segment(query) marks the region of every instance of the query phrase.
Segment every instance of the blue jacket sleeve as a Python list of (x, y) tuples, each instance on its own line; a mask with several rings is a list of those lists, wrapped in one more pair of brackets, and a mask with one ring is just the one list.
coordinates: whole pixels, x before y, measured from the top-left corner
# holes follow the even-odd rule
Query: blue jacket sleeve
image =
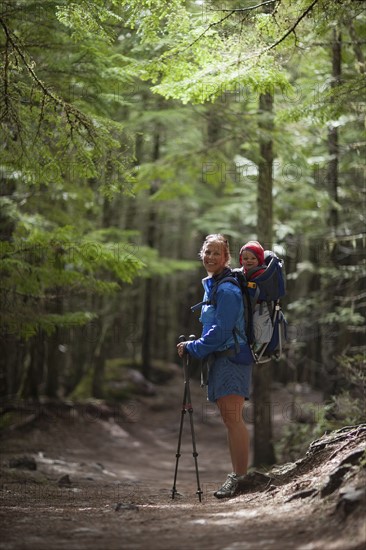
[(187, 351), (193, 356), (201, 359), (215, 351), (226, 349), (233, 345), (233, 330), (238, 321), (240, 315), (242, 304), (242, 298), (240, 290), (229, 283), (224, 283), (218, 287), (216, 298), (216, 306), (207, 306), (214, 309), (213, 319), (211, 323), (205, 325), (203, 313), (202, 317), (204, 323), (202, 335), (199, 339), (186, 344)]

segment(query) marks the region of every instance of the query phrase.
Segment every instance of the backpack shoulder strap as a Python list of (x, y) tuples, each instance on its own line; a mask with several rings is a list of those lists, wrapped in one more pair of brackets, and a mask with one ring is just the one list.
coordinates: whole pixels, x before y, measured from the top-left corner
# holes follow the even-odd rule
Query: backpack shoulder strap
[(217, 280), (213, 286), (211, 291), (211, 295), (210, 300), (207, 301), (207, 305), (216, 305), (216, 298), (218, 287), (222, 284), (226, 282), (230, 282), (230, 283), (234, 284), (240, 288), (240, 284), (234, 276), (229, 275)]
[(191, 306), (191, 311), (195, 311), (204, 305), (216, 305), (216, 297), (218, 286), (225, 282), (230, 282), (234, 284), (240, 288), (240, 284), (237, 279), (234, 275), (226, 275), (223, 277), (218, 279), (213, 285), (211, 291), (210, 299)]

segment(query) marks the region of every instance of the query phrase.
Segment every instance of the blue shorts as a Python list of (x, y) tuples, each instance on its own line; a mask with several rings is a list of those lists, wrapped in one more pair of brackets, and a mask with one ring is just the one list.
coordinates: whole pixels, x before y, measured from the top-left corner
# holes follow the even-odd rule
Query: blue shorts
[(216, 359), (214, 363), (210, 366), (208, 378), (208, 400), (213, 402), (222, 397), (233, 394), (249, 399), (250, 395), (252, 372), (252, 365), (247, 365), (234, 363), (227, 357), (221, 357)]

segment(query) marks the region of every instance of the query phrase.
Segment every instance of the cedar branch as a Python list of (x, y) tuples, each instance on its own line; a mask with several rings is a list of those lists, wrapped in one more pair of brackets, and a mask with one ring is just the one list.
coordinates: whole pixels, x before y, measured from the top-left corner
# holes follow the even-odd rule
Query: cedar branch
[(218, 21), (211, 23), (196, 39), (187, 46), (178, 52), (180, 54), (190, 48), (204, 37), (211, 28), (220, 24), (231, 16), (234, 12), (234, 10), (233, 10), (228, 14), (226, 15)]
[(235, 12), (243, 13), (244, 12), (252, 11), (259, 8), (278, 2), (279, 4), (282, 0), (268, 0), (266, 1), (256, 5), (244, 8), (238, 8), (232, 9), (222, 8), (207, 10), (210, 11), (230, 12), (230, 15)]
[(288, 29), (285, 33), (285, 34), (272, 44), (266, 48), (265, 48), (263, 52), (260, 52), (260, 54), (271, 50), (278, 46), (281, 42), (282, 42), (293, 32), (294, 32), (297, 27), (304, 17), (306, 17), (312, 10), (319, 0), (313, 0), (313, 2), (308, 7), (295, 22), (290, 29)]
[[(178, 52), (176, 52), (180, 54), (190, 48), (199, 41), (202, 37), (206, 35), (209, 30), (215, 26), (219, 25), (234, 14), (239, 12), (243, 12), (255, 9), (273, 3), (278, 0), (268, 0), (268, 1), (249, 8), (231, 9), (233, 10), (223, 9), (217, 11), (226, 11), (230, 12), (218, 21), (212, 23), (194, 40), (187, 46)], [(259, 57), (265, 53), (277, 47), (281, 43), (292, 33), (293, 33), (304, 17), (308, 15), (319, 1), (320, 0), (314, 0), (308, 7), (298, 18), (290, 28), (277, 40), (269, 46), (254, 55), (254, 57)]]
[[(55, 94), (40, 80), (32, 66), (28, 61), (25, 53), (18, 43), (13, 33), (11, 33), (4, 20), (0, 17), (0, 23), (4, 30), (6, 38), (7, 44), (10, 44), (15, 52), (16, 52), (26, 68), (36, 86), (41, 90), (44, 97), (48, 97), (51, 101), (63, 109), (66, 115), (68, 123), (72, 129), (74, 125), (72, 118), (83, 127), (84, 127), (91, 139), (95, 136), (95, 130), (91, 120), (75, 107), (62, 99)], [(8, 92), (4, 100), (7, 101), (9, 96)]]

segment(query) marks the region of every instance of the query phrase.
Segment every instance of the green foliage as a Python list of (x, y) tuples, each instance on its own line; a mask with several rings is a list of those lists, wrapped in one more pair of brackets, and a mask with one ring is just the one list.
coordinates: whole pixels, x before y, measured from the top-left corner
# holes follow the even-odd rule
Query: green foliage
[(353, 24), (353, 18), (362, 17), (362, 8), (349, 1), (343, 3), (335, 2), (315, 1), (305, 0), (300, 2), (282, 1), (272, 13), (263, 13), (259, 6), (239, 6), (232, 9), (219, 6), (211, 7), (209, 2), (203, 2), (201, 6), (177, 0), (173, 2), (154, 2), (153, 8), (150, 2), (121, 2), (127, 14), (127, 23), (136, 30), (142, 44), (148, 43), (155, 46), (156, 55), (147, 61), (139, 60), (136, 66), (142, 78), (150, 80), (155, 84), (153, 91), (167, 97), (179, 99), (183, 102), (201, 103), (216, 100), (222, 93), (238, 85), (246, 86), (258, 93), (275, 90), (290, 91), (290, 84), (283, 67), (283, 58), (300, 43), (302, 50), (310, 50), (318, 37), (323, 35), (340, 21), (345, 25)]
[[(350, 423), (362, 422), (365, 420), (366, 402), (366, 359), (364, 355), (358, 354), (343, 354), (336, 359), (342, 369), (342, 380), (344, 390), (340, 393), (340, 397), (335, 396), (335, 403), (338, 408), (338, 416), (343, 416)], [(346, 402), (342, 405), (342, 399)]]
[(122, 19), (117, 12), (119, 2), (115, 0), (110, 1), (107, 8), (104, 1), (94, 1), (82, 0), (77, 2), (58, 2), (56, 15), (60, 22), (72, 30), (72, 38), (77, 41), (85, 40), (85, 38), (91, 38), (101, 41), (112, 40), (110, 33), (111, 27), (110, 23), (120, 23)]
[(357, 425), (365, 422), (366, 400), (366, 382), (365, 357), (360, 355), (342, 355), (337, 360), (342, 370), (341, 382), (343, 386), (339, 393), (332, 395), (328, 402), (320, 406), (315, 406), (311, 404), (301, 404), (302, 416), (308, 419), (301, 422), (296, 419), (285, 427), (277, 446), (278, 457), (282, 461), (295, 460), (301, 456), (306, 450), (311, 441), (320, 437), (326, 432), (341, 428), (346, 425)]
[(279, 461), (294, 461), (303, 455), (311, 442), (328, 432), (338, 429), (348, 425), (357, 425), (365, 422), (365, 397), (356, 399), (352, 396), (351, 392), (345, 390), (340, 394), (332, 397), (329, 403), (319, 407), (310, 404), (303, 410), (310, 416), (314, 418), (314, 423), (294, 422), (289, 423), (284, 429), (280, 439), (276, 445), (276, 455)]
[[(165, 318), (172, 331), (185, 315), (187, 286), (191, 285), (198, 262), (192, 261), (203, 235), (217, 230), (229, 235), (234, 259), (243, 240), (258, 235), (258, 224), (265, 223), (257, 200), (257, 182), (261, 156), (260, 142), (264, 137), (274, 145), (274, 240), (285, 249), (289, 284), (287, 315), (306, 331), (335, 331), (340, 349), (359, 346), (365, 315), (361, 292), (365, 270), (361, 258), (365, 222), (359, 198), (363, 188), (364, 128), (364, 57), (361, 41), (366, 19), (361, 3), (318, 0), (280, 1), (273, 12), (246, 0), (223, 7), (220, 3), (153, 0), (112, 0), (48, 1), (5, 0), (2, 5), (0, 36), (2, 55), (1, 119), (3, 142), (1, 165), (0, 227), (2, 235), (0, 270), (4, 329), (27, 340), (27, 354), (38, 333), (52, 335), (59, 329), (85, 326), (97, 317), (106, 325), (87, 351), (80, 345), (82, 359), (73, 357), (76, 384), (86, 374), (85, 366), (108, 332), (111, 319), (118, 317), (124, 339), (130, 322), (137, 334), (146, 329), (145, 279), (153, 277), (152, 291), (158, 324)], [(329, 132), (336, 127), (339, 135), (337, 195), (330, 177)], [(274, 97), (273, 130), (264, 132), (259, 105), (260, 94), (269, 91)], [(302, 362), (326, 349), (326, 342), (298, 341), (294, 362)], [(342, 36), (342, 73), (339, 83), (332, 78), (332, 41), (339, 30)], [(119, 353), (139, 355), (141, 342), (113, 342)], [(166, 292), (174, 292), (174, 298), (166, 306)], [(165, 354), (154, 339), (154, 353)], [(332, 213), (337, 212), (337, 224), (329, 224)]]
[(310, 404), (307, 406), (302, 405), (304, 413), (315, 420), (311, 423), (294, 421), (288, 424), (283, 430), (280, 438), (276, 445), (276, 455), (279, 462), (295, 461), (305, 453), (310, 443), (323, 435), (326, 431), (335, 429), (342, 426), (334, 422), (329, 420), (328, 415), (332, 408), (332, 405), (324, 405), (320, 407)]
[[(85, 2), (89, 9), (83, 10), (81, 5), (73, 4), (58, 5), (59, 18), (65, 22), (66, 12), (71, 19), (74, 12), (78, 14), (78, 31), (86, 24), (87, 28), (81, 47), (70, 43), (68, 30), (55, 18), (56, 2), (35, 3), (34, 9), (29, 12), (29, 19), (23, 19), (28, 10), (25, 2), (17, 0), (9, 11), (3, 9), (1, 42), (6, 61), (1, 70), (6, 93), (2, 96), (3, 107), (1, 119), (3, 138), (6, 146), (3, 150), (3, 169), (8, 176), (16, 172), (27, 185), (61, 185), (71, 177), (73, 184), (97, 178), (102, 189), (111, 194), (125, 189), (131, 192), (131, 181), (125, 182), (124, 174), (129, 174), (133, 153), (132, 144), (121, 123), (112, 120), (110, 107), (103, 94), (114, 89), (117, 103), (131, 80), (116, 73), (106, 80), (105, 73), (114, 66), (113, 51), (99, 25), (97, 42), (89, 24), (97, 13), (100, 21), (104, 21), (111, 13), (99, 3)], [(26, 46), (29, 34), (35, 24), (50, 49), (35, 42), (31, 48)], [(58, 79), (50, 69), (53, 65), (57, 67), (56, 73), (63, 76)]]
[[(130, 252), (128, 242), (120, 242), (117, 250), (114, 243), (98, 242), (95, 231), (91, 236), (81, 236), (72, 226), (66, 226), (45, 232), (37, 227), (33, 228), (20, 224), (13, 235), (12, 242), (1, 242), (0, 271), (4, 307), (2, 318), (2, 331), (28, 338), (36, 334), (40, 328), (48, 334), (52, 333), (56, 327), (81, 326), (95, 317), (95, 313), (84, 311), (67, 312), (63, 315), (52, 313), (49, 308), (57, 308), (57, 303), (69, 296), (75, 294), (95, 293), (103, 295), (116, 291), (119, 287), (118, 282), (131, 282), (144, 265), (140, 259)], [(107, 273), (113, 276), (113, 281), (106, 278)]]

